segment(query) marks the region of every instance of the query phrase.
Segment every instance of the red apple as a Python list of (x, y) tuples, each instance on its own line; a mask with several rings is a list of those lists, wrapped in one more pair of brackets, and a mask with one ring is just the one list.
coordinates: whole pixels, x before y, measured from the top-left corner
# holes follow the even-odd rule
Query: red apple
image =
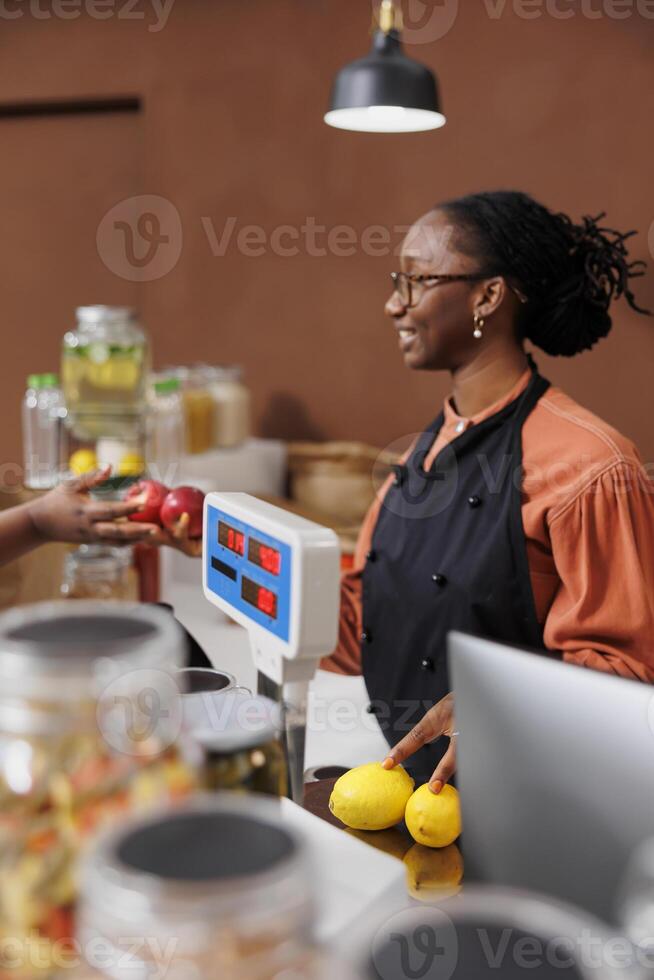
[(130, 487), (125, 498), (141, 504), (139, 511), (128, 516), (131, 521), (142, 522), (156, 524), (161, 524), (160, 512), (165, 499), (169, 492), (169, 488), (159, 482), (152, 480), (141, 480)]
[(167, 495), (161, 508), (161, 522), (169, 531), (174, 531), (181, 516), (185, 513), (189, 514), (188, 538), (201, 538), (203, 527), (203, 506), (205, 494), (197, 488), (186, 486), (181, 486), (170, 491)]

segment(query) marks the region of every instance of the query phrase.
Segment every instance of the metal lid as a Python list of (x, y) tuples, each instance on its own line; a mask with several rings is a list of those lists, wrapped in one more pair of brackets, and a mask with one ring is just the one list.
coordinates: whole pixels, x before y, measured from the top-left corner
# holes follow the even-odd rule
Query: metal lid
[(94, 699), (113, 681), (135, 671), (168, 671), (182, 666), (184, 654), (184, 637), (177, 623), (163, 610), (137, 603), (107, 602), (79, 600), (42, 603), (17, 608), (0, 615), (0, 698), (37, 698), (46, 702), (72, 702), (84, 698)]
[(136, 319), (137, 315), (136, 311), (132, 308), (103, 305), (80, 306), (76, 308), (76, 317), (79, 323), (91, 325), (93, 324), (132, 321)]
[(182, 714), (186, 731), (207, 751), (220, 754), (232, 754), (239, 751), (264, 745), (279, 737), (284, 727), (281, 705), (265, 697), (252, 695), (248, 690), (239, 688), (224, 691), (189, 693), (182, 696)]

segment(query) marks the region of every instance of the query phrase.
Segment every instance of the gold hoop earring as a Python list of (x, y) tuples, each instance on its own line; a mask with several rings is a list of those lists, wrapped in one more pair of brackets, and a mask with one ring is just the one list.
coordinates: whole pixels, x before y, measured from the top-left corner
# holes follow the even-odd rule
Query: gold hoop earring
[(473, 318), (475, 327), (473, 331), (473, 335), (475, 339), (482, 339), (482, 332), (485, 322), (483, 317), (480, 317), (478, 313), (475, 313)]

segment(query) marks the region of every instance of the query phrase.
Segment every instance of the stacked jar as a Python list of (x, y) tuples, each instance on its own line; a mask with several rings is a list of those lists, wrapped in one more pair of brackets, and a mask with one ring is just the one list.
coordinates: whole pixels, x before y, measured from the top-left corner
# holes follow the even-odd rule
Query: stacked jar
[[(174, 673), (182, 664), (184, 644), (180, 629), (164, 611), (126, 603), (62, 602), (29, 606), (0, 615), (0, 976), (11, 966), (12, 974), (22, 979), (52, 975), (57, 955), (73, 940), (79, 854), (98, 830), (132, 813), (187, 795), (196, 784), (193, 769), (182, 753), (179, 688)], [(11, 964), (2, 960), (11, 954)]]

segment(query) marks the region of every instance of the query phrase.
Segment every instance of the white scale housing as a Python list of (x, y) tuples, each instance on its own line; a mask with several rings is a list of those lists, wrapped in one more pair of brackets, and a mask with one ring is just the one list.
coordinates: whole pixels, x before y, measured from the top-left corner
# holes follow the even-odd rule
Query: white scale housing
[[(320, 659), (334, 650), (337, 644), (340, 594), (340, 550), (337, 535), (332, 531), (244, 493), (209, 493), (204, 503), (203, 588), (207, 599), (248, 630), (255, 664), (259, 674), (259, 689), (293, 706), (295, 721), (302, 719), (301, 758), (289, 758), (294, 800), (299, 796), (304, 763), (304, 732), (308, 683), (313, 678)], [(295, 755), (288, 745), (289, 756)]]

